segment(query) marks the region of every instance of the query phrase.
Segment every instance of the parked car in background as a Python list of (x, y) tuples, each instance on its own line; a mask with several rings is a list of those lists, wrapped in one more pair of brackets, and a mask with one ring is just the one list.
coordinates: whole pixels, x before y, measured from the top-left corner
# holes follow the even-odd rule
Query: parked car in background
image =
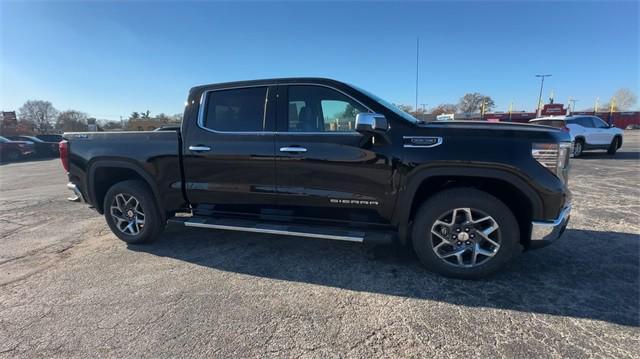
[(18, 160), (33, 153), (34, 151), (34, 147), (33, 143), (22, 141), (12, 141), (4, 137), (0, 136), (0, 162), (10, 162)]
[(549, 117), (533, 119), (529, 121), (529, 123), (554, 127), (559, 128), (569, 133), (573, 142), (573, 156), (577, 157), (581, 155), (583, 151), (590, 150), (606, 150), (608, 154), (614, 155), (623, 143), (623, 131), (605, 122), (597, 116), (579, 115), (580, 116), (554, 117)]
[(46, 142), (34, 136), (7, 136), (8, 139), (15, 141), (22, 141), (29, 142), (33, 143), (35, 150), (35, 154), (41, 157), (57, 157), (59, 154), (59, 142)]
[(44, 135), (36, 135), (35, 137), (40, 139), (46, 142), (56, 142), (58, 143), (63, 140), (63, 139), (62, 135), (58, 134), (46, 134)]
[(529, 122), (533, 124), (539, 125), (543, 125), (552, 127), (560, 129), (566, 132), (569, 132), (569, 128), (566, 125), (565, 117), (563, 116), (561, 117), (550, 117), (538, 118), (530, 120)]

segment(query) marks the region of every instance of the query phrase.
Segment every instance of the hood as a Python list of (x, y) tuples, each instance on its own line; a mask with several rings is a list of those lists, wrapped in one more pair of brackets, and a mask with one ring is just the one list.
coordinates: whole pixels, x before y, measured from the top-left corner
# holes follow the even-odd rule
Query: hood
[(508, 136), (533, 140), (554, 140), (560, 142), (567, 141), (571, 141), (569, 134), (553, 127), (525, 123), (503, 122), (471, 121), (457, 121), (440, 121), (417, 124), (420, 128), (430, 132), (440, 132), (447, 134), (461, 136), (479, 136), (491, 138)]

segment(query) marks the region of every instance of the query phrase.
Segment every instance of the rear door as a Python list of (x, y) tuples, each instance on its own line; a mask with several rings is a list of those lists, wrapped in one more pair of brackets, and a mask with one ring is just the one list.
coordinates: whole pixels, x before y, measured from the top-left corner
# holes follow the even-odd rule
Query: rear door
[(252, 213), (258, 212), (263, 206), (274, 204), (276, 200), (274, 142), (275, 110), (268, 99), (273, 98), (275, 103), (275, 87), (263, 86), (209, 90), (203, 93), (199, 108), (197, 125), (191, 125), (183, 140), (184, 170), (188, 198), (199, 214), (209, 214), (213, 211)]
[(281, 205), (287, 214), (300, 218), (347, 222), (382, 223), (392, 210), (395, 202), (392, 193), (392, 169), (390, 161), (381, 154), (385, 145), (373, 143), (372, 139), (355, 131), (355, 120), (357, 113), (370, 110), (348, 95), (336, 89), (320, 85), (280, 85), (278, 101), (278, 125), (276, 137), (276, 157), (277, 186)]
[(593, 123), (589, 117), (582, 116), (574, 118), (568, 121), (568, 126), (571, 130), (572, 136), (580, 136), (584, 138), (587, 144), (592, 145), (597, 141), (597, 137)]

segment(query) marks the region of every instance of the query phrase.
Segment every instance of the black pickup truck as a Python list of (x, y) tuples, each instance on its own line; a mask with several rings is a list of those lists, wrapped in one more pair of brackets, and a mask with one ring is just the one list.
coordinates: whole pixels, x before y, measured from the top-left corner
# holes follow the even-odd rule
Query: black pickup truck
[(68, 186), (76, 195), (70, 199), (85, 202), (104, 215), (111, 230), (126, 243), (144, 243), (158, 238), (168, 221), (194, 227), (362, 242), (396, 241), (413, 247), (424, 266), (444, 275), (462, 278), (480, 278), (496, 272), (524, 249), (542, 246), (560, 237), (568, 222), (571, 204), (567, 183), (570, 138), (560, 130), (544, 126), (473, 121), (422, 122), (376, 96), (354, 86), (328, 79), (314, 78), (297, 78), (248, 81), (200, 86), (190, 89), (181, 128), (171, 131), (110, 133), (66, 133), (59, 149), (69, 180)]

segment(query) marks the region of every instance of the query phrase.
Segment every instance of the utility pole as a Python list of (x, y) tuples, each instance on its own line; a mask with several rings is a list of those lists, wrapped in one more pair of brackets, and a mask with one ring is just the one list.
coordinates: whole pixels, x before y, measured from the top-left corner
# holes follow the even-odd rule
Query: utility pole
[(513, 100), (510, 104), (509, 109), (509, 122), (511, 122), (512, 116), (513, 104)]
[(417, 112), (418, 106), (418, 86), (419, 82), (418, 78), (419, 72), (419, 37), (417, 37), (416, 48), (416, 76), (415, 95), (415, 108)]
[(541, 115), (541, 106), (543, 86), (545, 77), (549, 77), (553, 75), (549, 74), (536, 74), (535, 77), (537, 77), (541, 78), (541, 83), (538, 101), (537, 108), (537, 117), (540, 117)]

